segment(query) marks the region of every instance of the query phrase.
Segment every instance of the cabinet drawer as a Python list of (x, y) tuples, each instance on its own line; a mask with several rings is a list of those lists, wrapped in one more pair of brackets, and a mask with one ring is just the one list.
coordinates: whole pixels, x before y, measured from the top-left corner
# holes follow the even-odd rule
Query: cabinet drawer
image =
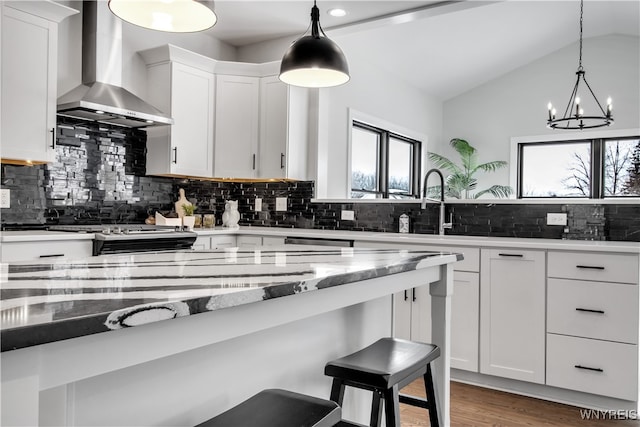
[(595, 281), (616, 282), (638, 284), (639, 266), (637, 255), (629, 254), (613, 254), (586, 252), (568, 252), (550, 251), (548, 254), (548, 276), (559, 278), (591, 280)]
[(638, 396), (638, 371), (637, 346), (633, 345), (551, 334), (547, 334), (547, 385), (628, 400), (636, 400)]
[(32, 261), (37, 260), (55, 259), (57, 257), (70, 257), (79, 258), (92, 256), (92, 240), (72, 241), (48, 241), (20, 242), (2, 243), (1, 258), (2, 262)]
[(633, 285), (560, 279), (549, 278), (548, 281), (547, 332), (638, 344), (638, 286)]

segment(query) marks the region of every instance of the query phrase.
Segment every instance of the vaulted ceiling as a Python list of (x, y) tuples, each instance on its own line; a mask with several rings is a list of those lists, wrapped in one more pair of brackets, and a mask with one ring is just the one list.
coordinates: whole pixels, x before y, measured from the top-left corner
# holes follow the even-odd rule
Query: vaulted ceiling
[[(580, 3), (576, 0), (449, 1), (445, 2), (421, 1), (331, 0), (318, 2), (323, 29), (344, 48), (368, 46), (367, 62), (443, 99), (448, 99), (473, 87), (578, 41)], [(220, 21), (208, 32), (211, 36), (235, 46), (241, 46), (284, 37), (294, 39), (303, 33), (308, 25), (312, 2), (307, 0), (269, 1), (218, 0), (215, 5)], [(640, 37), (640, 0), (586, 0), (584, 6), (584, 38), (615, 34)], [(334, 7), (342, 7), (348, 11), (344, 18), (332, 18), (325, 12)]]

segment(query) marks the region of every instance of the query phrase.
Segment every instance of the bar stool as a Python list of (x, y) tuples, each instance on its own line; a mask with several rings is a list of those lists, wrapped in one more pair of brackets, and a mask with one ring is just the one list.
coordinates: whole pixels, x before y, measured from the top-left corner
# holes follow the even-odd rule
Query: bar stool
[(281, 389), (268, 389), (260, 392), (245, 401), (221, 414), (198, 425), (197, 427), (234, 427), (238, 426), (247, 427), (332, 427), (341, 420), (341, 407), (334, 402)]
[[(370, 422), (370, 426), (380, 426), (382, 410), (381, 399), (385, 402), (386, 427), (400, 427), (399, 402), (428, 409), (431, 427), (439, 427), (437, 407), (431, 367), (431, 362), (440, 356), (440, 348), (434, 345), (392, 338), (382, 338), (364, 349), (328, 363), (325, 367), (325, 375), (333, 377), (330, 399), (342, 407), (345, 387), (349, 386), (373, 391), (373, 397)], [(427, 400), (398, 393), (399, 390), (421, 376), (424, 378)]]

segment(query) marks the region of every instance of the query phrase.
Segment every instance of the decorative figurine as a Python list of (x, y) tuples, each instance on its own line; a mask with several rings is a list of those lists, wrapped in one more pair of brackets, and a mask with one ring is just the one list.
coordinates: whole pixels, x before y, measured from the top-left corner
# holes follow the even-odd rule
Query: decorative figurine
[(239, 227), (238, 223), (240, 218), (240, 215), (238, 209), (238, 201), (226, 201), (224, 213), (223, 212), (222, 217), (223, 227), (233, 228), (237, 228)]

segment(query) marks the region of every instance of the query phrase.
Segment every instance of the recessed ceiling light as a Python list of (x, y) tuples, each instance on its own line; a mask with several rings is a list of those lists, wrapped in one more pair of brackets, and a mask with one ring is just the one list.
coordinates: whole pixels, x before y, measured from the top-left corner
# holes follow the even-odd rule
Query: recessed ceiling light
[(346, 10), (339, 8), (332, 8), (334, 9), (330, 9), (326, 12), (331, 16), (336, 17), (342, 17), (346, 16), (347, 13)]

